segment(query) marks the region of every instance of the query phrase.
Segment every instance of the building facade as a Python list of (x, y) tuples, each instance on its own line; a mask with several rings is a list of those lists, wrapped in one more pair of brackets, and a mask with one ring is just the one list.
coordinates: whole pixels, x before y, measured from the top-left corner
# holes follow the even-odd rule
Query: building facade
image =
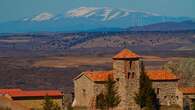
[(169, 106), (170, 105), (180, 105), (181, 108), (183, 108), (183, 96), (182, 91), (179, 90), (178, 81), (179, 80), (174, 74), (164, 70), (154, 70), (156, 71), (152, 70), (154, 71), (148, 71), (147, 74), (149, 77), (149, 78), (152, 82), (152, 87), (154, 88), (157, 95), (157, 99), (158, 98), (161, 105)]
[(192, 110), (192, 105), (195, 104), (195, 87), (187, 87), (183, 88), (180, 88), (181, 92), (182, 90), (184, 103), (183, 105), (185, 109), (186, 110)]
[[(138, 94), (139, 90), (139, 87), (140, 75), (142, 71), (142, 67), (143, 65), (141, 63), (142, 57), (141, 57), (135, 53), (127, 49), (124, 49), (112, 58), (113, 60), (113, 69), (110, 71), (87, 71), (82, 73), (74, 79), (74, 91), (75, 95), (73, 103), (74, 108), (75, 107), (85, 107), (89, 109), (90, 110), (95, 110), (95, 106), (96, 96), (105, 91), (105, 84), (109, 76), (111, 76), (115, 80), (118, 87), (118, 93), (120, 96), (121, 100), (120, 104), (116, 107), (115, 106), (114, 110), (140, 110), (140, 108), (136, 103), (134, 99), (137, 92)], [(152, 87), (154, 88), (158, 98), (160, 105), (166, 105), (164, 106), (174, 105), (179, 105), (182, 109), (184, 101), (183, 103), (184, 96), (183, 92), (178, 86), (178, 80), (179, 80), (175, 75), (175, 74), (168, 72), (164, 70), (154, 70), (150, 71), (146, 71), (147, 75), (152, 82)]]
[(60, 91), (56, 90), (30, 90), (32, 91), (28, 90), (14, 89), (0, 89), (0, 96), (3, 96), (9, 98), (11, 102), (16, 103), (19, 105), (23, 106), (29, 109), (29, 110), (32, 109), (37, 109), (35, 110), (42, 109), (43, 107), (43, 103), (45, 99), (46, 96), (50, 97), (50, 98), (62, 108), (63, 108), (62, 103), (63, 99), (63, 95)]

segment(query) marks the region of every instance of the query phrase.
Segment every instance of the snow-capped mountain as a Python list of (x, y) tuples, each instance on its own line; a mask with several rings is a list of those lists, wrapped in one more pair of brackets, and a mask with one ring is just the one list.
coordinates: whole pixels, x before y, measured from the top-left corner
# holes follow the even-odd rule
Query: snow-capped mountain
[(141, 11), (133, 10), (120, 9), (107, 7), (79, 7), (81, 8), (72, 9), (60, 14), (56, 14), (48, 12), (43, 12), (36, 15), (30, 17), (26, 17), (23, 19), (17, 21), (13, 21), (5, 23), (1, 23), (0, 26), (0, 33), (7, 32), (37, 32), (46, 31), (51, 32), (55, 31), (59, 32), (67, 32), (84, 31), (100, 29), (106, 28), (107, 29), (121, 29), (138, 26), (142, 26), (159, 23), (172, 22), (180, 22), (190, 20), (192, 20), (192, 18), (184, 17), (174, 17), (164, 16), (154, 13)]
[(46, 12), (42, 12), (44, 13), (41, 13), (30, 18), (27, 18), (27, 17), (22, 20), (24, 21), (34, 21), (39, 22), (46, 21), (50, 20), (55, 17), (52, 13)]
[(151, 13), (138, 11), (130, 10), (121, 9), (117, 9), (106, 7), (102, 8), (86, 7), (79, 7), (81, 8), (71, 10), (67, 12), (66, 16), (71, 17), (79, 17), (94, 18), (98, 17), (100, 18), (99, 20), (103, 21), (107, 21), (111, 20), (125, 17), (130, 15), (131, 13), (132, 15), (136, 13), (136, 14), (140, 13), (138, 14), (143, 14), (143, 16), (160, 16), (157, 14)]

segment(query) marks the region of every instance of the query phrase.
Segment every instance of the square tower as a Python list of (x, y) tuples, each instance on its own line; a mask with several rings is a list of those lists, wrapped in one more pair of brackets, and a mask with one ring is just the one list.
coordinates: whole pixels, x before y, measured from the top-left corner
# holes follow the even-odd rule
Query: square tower
[(121, 102), (118, 107), (117, 110), (139, 110), (139, 106), (136, 104), (134, 99), (137, 92), (138, 94), (139, 90), (139, 82), (141, 70), (141, 65), (140, 61), (141, 57), (133, 52), (127, 49), (125, 49), (123, 50), (113, 57), (113, 73), (114, 77), (117, 82), (118, 86), (118, 92), (121, 98)]

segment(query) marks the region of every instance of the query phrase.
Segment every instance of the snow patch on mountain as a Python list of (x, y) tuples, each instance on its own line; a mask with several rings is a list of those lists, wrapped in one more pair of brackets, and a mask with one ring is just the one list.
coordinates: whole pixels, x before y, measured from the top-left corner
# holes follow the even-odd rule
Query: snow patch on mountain
[(144, 16), (159, 16), (158, 14), (147, 12), (133, 10), (119, 9), (107, 7), (81, 7), (79, 8), (75, 8), (77, 9), (70, 10), (66, 13), (66, 17), (84, 17), (89, 18), (87, 17), (97, 18), (97, 17), (102, 21), (108, 21), (119, 18), (128, 16), (132, 14), (139, 13), (140, 13)]
[(112, 11), (112, 9), (108, 8), (106, 8), (103, 13), (102, 15), (104, 18), (103, 17), (102, 21), (106, 21)]
[(32, 18), (31, 21), (35, 21), (39, 22), (42, 21), (46, 21), (51, 19), (55, 16), (53, 14), (45, 12), (44, 12), (42, 13), (41, 13), (38, 15)]
[(129, 14), (129, 12), (125, 12), (122, 16), (123, 17), (130, 15)]
[(92, 11), (94, 11), (98, 8), (88, 7), (79, 7), (81, 8), (71, 10), (67, 12), (67, 15), (71, 17), (76, 17), (85, 16), (89, 16), (93, 14), (90, 14), (94, 12)]
[(88, 14), (84, 17), (89, 17), (95, 14), (96, 14), (96, 12), (92, 12)]
[(23, 21), (28, 21), (30, 19), (28, 18), (24, 18)]
[(117, 12), (112, 15), (110, 16), (109, 17), (107, 20), (110, 20), (118, 16), (121, 12)]

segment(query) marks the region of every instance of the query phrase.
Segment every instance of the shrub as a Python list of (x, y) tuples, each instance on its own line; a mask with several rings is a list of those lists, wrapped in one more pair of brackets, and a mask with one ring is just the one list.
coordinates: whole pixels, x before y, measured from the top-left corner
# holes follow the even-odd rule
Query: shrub
[(143, 62), (140, 64), (142, 64), (141, 68), (142, 67), (140, 78), (140, 84), (139, 82), (140, 86), (139, 92), (140, 93), (136, 94), (135, 100), (138, 105), (143, 109), (143, 108), (147, 110), (159, 109), (159, 103), (154, 90), (152, 87), (152, 83), (151, 81), (146, 74), (145, 71)]
[(56, 103), (48, 96), (46, 96), (44, 101), (43, 104), (43, 110), (61, 110), (60, 106)]

